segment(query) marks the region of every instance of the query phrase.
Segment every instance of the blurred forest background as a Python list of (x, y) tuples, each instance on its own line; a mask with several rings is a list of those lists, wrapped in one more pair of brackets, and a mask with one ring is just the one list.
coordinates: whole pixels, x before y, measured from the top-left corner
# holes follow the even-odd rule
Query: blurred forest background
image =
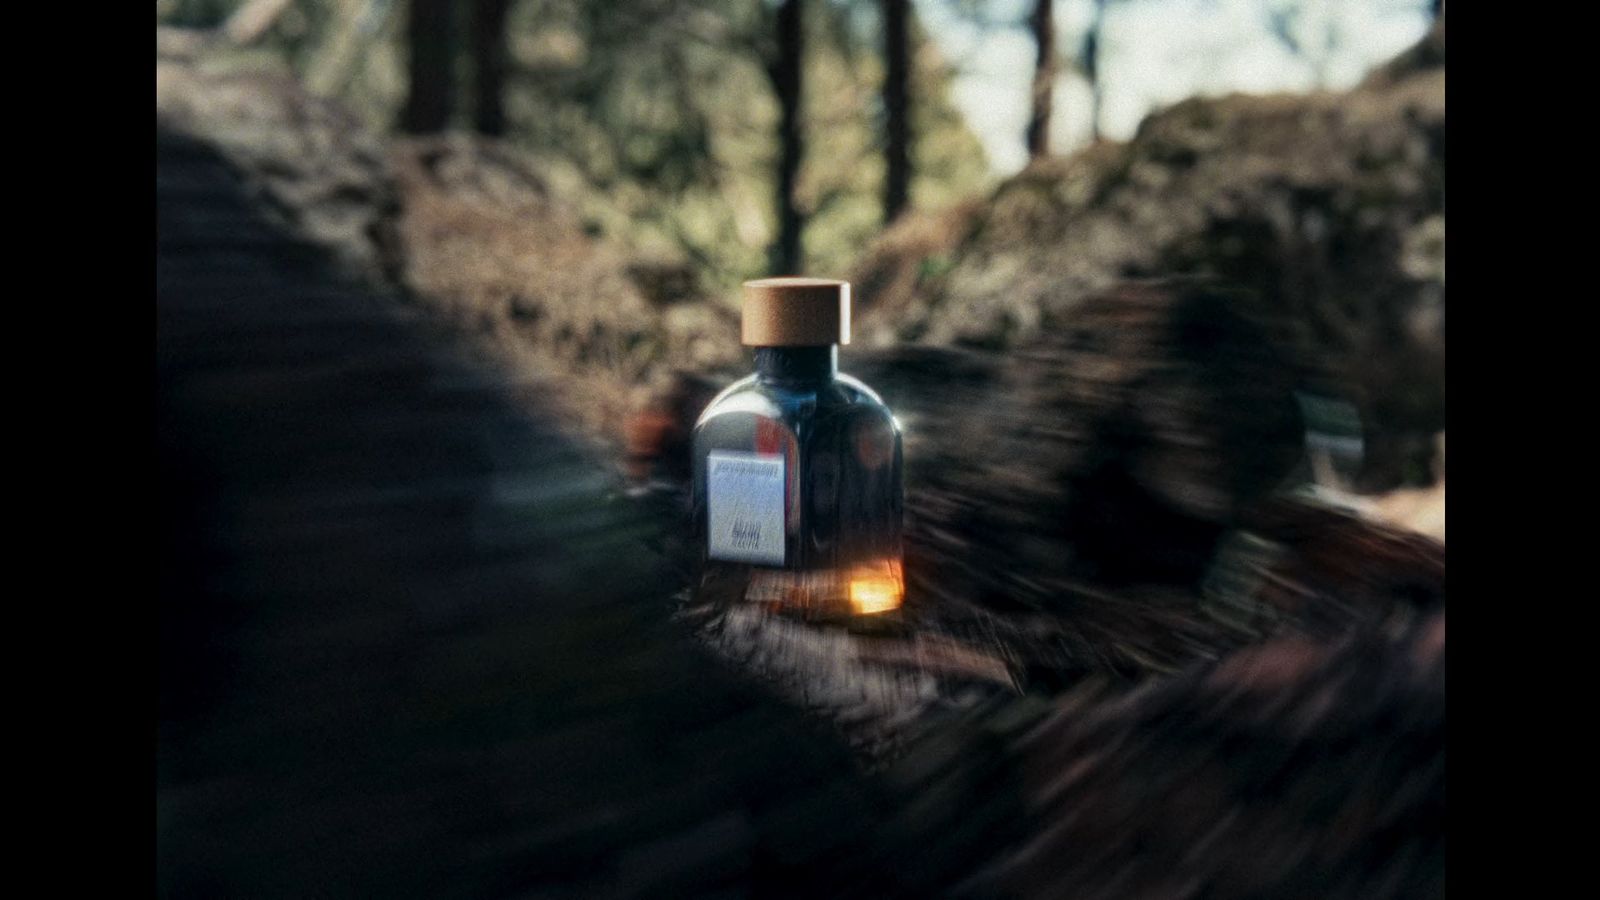
[[(995, 104), (1001, 73), (1029, 65), (1031, 80), (1008, 105), (1027, 108), (1028, 121), (1014, 136), (1033, 160), (1101, 140), (1107, 81), (1128, 70), (1138, 117), (1197, 88), (1210, 93), (1254, 86), (1328, 89), (1419, 37), (1438, 3), (1302, 0), (1191, 3), (1180, 0), (999, 0), (814, 0), (810, 3), (712, 0), (548, 0), (398, 3), (393, 0), (160, 0), (158, 26), (225, 30), (234, 46), (221, 65), (291, 74), (315, 95), (336, 98), (374, 131), (420, 134), (460, 129), (503, 138), (534, 160), (540, 173), (581, 207), (589, 225), (646, 250), (687, 258), (721, 289), (775, 270), (845, 271), (882, 225), (909, 209), (936, 210), (971, 196), (1019, 166), (1011, 147), (993, 165), (984, 152), (983, 132), (999, 124), (980, 104)], [(779, 253), (780, 213), (796, 214), (804, 233), (804, 257)], [(977, 96), (977, 122), (957, 108), (951, 90), (963, 69), (977, 73), (966, 87)], [(1116, 47), (1128, 60), (1105, 60), (1107, 27), (1124, 11), (1133, 16)], [(785, 164), (793, 168), (792, 211), (774, 207)], [(926, 13), (963, 57), (952, 61), (922, 23)], [(1182, 45), (1160, 31), (1181, 31), (1208, 22), (1198, 40)], [(800, 148), (783, 147), (787, 128), (798, 134)], [(1145, 44), (1172, 58), (1152, 58)], [(1263, 57), (1263, 40), (1279, 51)]]
[[(719, 294), (775, 268), (843, 272), (883, 225), (886, 170), (882, 136), (887, 124), (880, 91), (888, 66), (878, 28), (879, 4), (726, 2), (687, 0), (592, 3), (564, 0), (473, 3), (317, 2), (261, 4), (261, 33), (225, 64), (290, 74), (319, 96), (336, 98), (374, 132), (420, 134), (462, 130), (505, 138), (561, 197), (575, 203), (589, 232), (613, 237), (640, 252), (688, 264)], [(896, 76), (916, 103), (899, 110), (917, 141), (905, 141), (900, 204), (935, 209), (977, 192), (989, 175), (981, 146), (949, 99), (951, 69), (901, 2), (901, 41)], [(791, 155), (792, 215), (804, 222), (805, 256), (778, 259), (779, 211), (773, 203), (785, 151)], [(241, 3), (183, 0), (158, 5), (159, 22), (212, 28), (228, 20)], [(780, 131), (786, 114), (804, 149), (783, 151)], [(803, 57), (803, 85), (784, 69)]]
[(592, 377), (573, 413), (604, 438), (619, 440), (614, 424), (667, 389), (668, 373), (736, 368), (738, 283), (764, 274), (801, 272), (853, 279), (861, 344), (925, 343), (1006, 350), (1052, 328), (1084, 297), (1125, 277), (1213, 273), (1257, 289), (1289, 317), (1306, 409), (1331, 459), (1321, 480), (1368, 493), (1435, 484), (1442, 464), (1444, 173), (1442, 3), (1308, 0), (783, 0), (479, 0), (162, 0), (158, 5), (157, 116), (218, 144), (255, 177), (289, 225), (335, 248), (355, 267), (443, 312), (512, 356), (557, 363)]

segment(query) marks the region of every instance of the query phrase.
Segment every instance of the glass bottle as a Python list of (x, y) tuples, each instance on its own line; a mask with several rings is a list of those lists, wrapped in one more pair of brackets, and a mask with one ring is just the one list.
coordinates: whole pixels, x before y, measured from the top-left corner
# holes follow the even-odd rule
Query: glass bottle
[(754, 348), (755, 372), (722, 391), (699, 417), (693, 432), (693, 518), (703, 566), (699, 589), (711, 602), (751, 602), (813, 620), (880, 618), (900, 608), (904, 594), (901, 537), (903, 507), (901, 427), (877, 394), (861, 382), (838, 371), (838, 346), (849, 342), (850, 287), (845, 281), (803, 278), (776, 278), (747, 282), (744, 287), (742, 343)]

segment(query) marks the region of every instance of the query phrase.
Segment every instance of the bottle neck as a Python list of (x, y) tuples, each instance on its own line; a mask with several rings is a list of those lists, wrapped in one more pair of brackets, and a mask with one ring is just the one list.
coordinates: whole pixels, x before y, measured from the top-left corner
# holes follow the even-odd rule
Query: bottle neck
[(761, 381), (770, 383), (797, 384), (825, 383), (834, 379), (838, 372), (837, 356), (838, 345), (782, 347), (755, 347), (755, 364), (757, 375)]

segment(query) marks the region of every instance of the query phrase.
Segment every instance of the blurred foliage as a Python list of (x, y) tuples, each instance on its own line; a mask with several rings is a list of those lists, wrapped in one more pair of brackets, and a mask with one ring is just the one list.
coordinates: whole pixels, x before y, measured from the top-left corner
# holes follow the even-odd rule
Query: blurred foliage
[(218, 25), (237, 7), (241, 5), (241, 0), (157, 0), (157, 23), (171, 26), (207, 28)]
[[(551, 185), (580, 209), (590, 233), (611, 235), (645, 255), (690, 262), (702, 275), (711, 293), (731, 299), (740, 280), (765, 274), (768, 247), (776, 236), (777, 103), (764, 67), (772, 49), (772, 8), (762, 0), (619, 0), (602, 4), (571, 0), (514, 0), (507, 25), (511, 72), (506, 86), (507, 140), (534, 157)], [(806, 153), (796, 192), (807, 222), (804, 239), (808, 272), (841, 276), (881, 228), (883, 164), (880, 88), (884, 70), (874, 1), (816, 0), (807, 6), (804, 102)], [(339, 99), (374, 127), (390, 130), (405, 94), (404, 0), (303, 0), (282, 15), (263, 42), (313, 91)], [(921, 28), (913, 26), (913, 208), (936, 209), (981, 189), (988, 175), (981, 147), (949, 99), (951, 72)], [(194, 27), (217, 26), (240, 0), (166, 0), (158, 5), (158, 23)], [(467, 127), (472, 66), (464, 41), (471, 5), (462, 3), (459, 17), (461, 88), (455, 113), (457, 127)]]

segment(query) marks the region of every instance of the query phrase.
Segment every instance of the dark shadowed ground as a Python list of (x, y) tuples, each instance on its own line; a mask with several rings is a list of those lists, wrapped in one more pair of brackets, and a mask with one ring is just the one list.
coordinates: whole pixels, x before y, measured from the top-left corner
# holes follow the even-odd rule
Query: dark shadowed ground
[[(158, 138), (158, 437), (164, 505), (160, 735), (157, 798), (160, 885), (163, 895), (575, 896), (713, 892), (718, 886), (764, 884), (777, 893), (809, 893), (848, 873), (843, 850), (876, 813), (877, 793), (831, 734), (721, 672), (670, 619), (670, 585), (640, 537), (651, 525), (607, 495), (607, 477), (554, 428), (526, 414), (537, 387), (511, 383), (459, 361), (397, 302), (339, 285), (312, 251), (261, 224), (226, 166), (207, 149), (165, 133)], [(840, 866), (793, 865), (835, 856)]]
[[(157, 806), (159, 889), (164, 896), (913, 896), (1406, 897), (1443, 895), (1443, 554), (1327, 513), (1256, 513), (1281, 555), (1242, 570), (1251, 590), (1212, 592), (1235, 605), (1198, 614), (1192, 584), (1107, 593), (1055, 572), (1051, 581), (1006, 580), (993, 564), (1006, 536), (1027, 533), (1049, 510), (969, 508), (979, 484), (927, 453), (911, 554), (928, 610), (919, 633), (870, 642), (686, 604), (671, 505), (624, 501), (590, 449), (558, 428), (542, 382), (485, 368), (401, 300), (341, 281), (323, 254), (265, 223), (239, 177), (204, 144), (157, 133), (158, 446), (163, 509)], [(973, 387), (1001, 377), (960, 351), (904, 351), (863, 374), (888, 392), (937, 371)], [(954, 381), (919, 410), (913, 389), (895, 407), (936, 422), (944, 404), (971, 401)], [(1028, 391), (994, 418), (1031, 442)], [(1028, 575), (1026, 546), (1009, 548), (1010, 576)]]

